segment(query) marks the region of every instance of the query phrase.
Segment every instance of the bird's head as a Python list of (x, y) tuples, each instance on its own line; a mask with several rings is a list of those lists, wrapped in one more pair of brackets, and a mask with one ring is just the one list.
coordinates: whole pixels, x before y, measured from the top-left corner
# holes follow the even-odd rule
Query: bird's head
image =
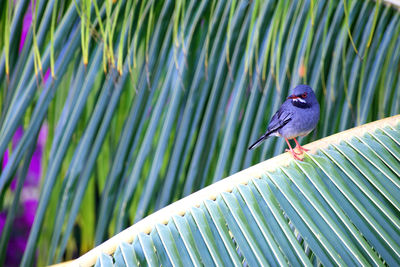
[(314, 104), (318, 104), (317, 99), (314, 92), (310, 86), (306, 85), (299, 85), (294, 88), (292, 94), (286, 99), (290, 99), (293, 105), (300, 108), (309, 108), (313, 106)]

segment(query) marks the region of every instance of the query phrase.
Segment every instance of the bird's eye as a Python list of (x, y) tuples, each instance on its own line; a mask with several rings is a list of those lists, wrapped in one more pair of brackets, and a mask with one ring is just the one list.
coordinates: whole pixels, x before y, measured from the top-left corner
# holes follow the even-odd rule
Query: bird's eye
[(303, 97), (303, 99), (307, 97), (307, 93), (303, 93), (301, 96), (302, 99)]

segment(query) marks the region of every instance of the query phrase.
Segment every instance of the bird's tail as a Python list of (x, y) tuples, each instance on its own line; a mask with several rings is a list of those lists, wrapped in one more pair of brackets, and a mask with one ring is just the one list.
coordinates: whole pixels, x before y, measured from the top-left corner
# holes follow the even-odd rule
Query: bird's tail
[(259, 138), (255, 143), (248, 147), (248, 150), (251, 150), (257, 147), (266, 139), (270, 136), (271, 132), (268, 132), (266, 133)]

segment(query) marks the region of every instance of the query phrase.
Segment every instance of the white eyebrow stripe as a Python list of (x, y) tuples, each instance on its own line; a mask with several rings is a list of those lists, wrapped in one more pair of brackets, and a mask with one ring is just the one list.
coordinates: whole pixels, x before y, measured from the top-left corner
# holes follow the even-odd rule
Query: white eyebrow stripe
[(303, 103), (307, 103), (306, 102), (304, 99), (298, 98), (292, 99), (295, 101), (299, 101)]

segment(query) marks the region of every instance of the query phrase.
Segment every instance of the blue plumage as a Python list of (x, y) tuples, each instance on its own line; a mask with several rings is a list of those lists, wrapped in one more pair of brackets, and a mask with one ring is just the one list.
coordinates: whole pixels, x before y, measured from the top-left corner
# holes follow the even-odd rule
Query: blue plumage
[(279, 109), (273, 116), (264, 135), (263, 135), (253, 144), (249, 148), (249, 150), (257, 147), (266, 139), (271, 136), (279, 136), (284, 137), (289, 147), (292, 154), (296, 159), (301, 159), (296, 156), (300, 154), (293, 151), (288, 140), (289, 139), (294, 139), (296, 143), (296, 147), (302, 152), (307, 150), (298, 144), (296, 137), (300, 136), (304, 136), (310, 133), (316, 126), (318, 122), (320, 113), (320, 107), (314, 92), (310, 86), (306, 85), (298, 85), (293, 90), (293, 94), (289, 96)]

